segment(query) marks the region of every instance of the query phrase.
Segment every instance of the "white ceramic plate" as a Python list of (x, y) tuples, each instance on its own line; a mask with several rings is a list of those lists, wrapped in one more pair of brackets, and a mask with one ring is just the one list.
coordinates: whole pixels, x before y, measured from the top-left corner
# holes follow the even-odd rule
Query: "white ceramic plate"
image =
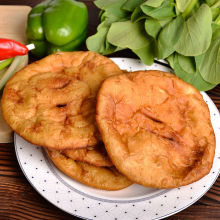
[[(133, 219), (161, 219), (169, 216), (181, 211), (194, 203), (204, 195), (210, 188), (218, 177), (220, 169), (220, 118), (218, 110), (210, 98), (204, 92), (202, 94), (209, 107), (212, 121), (216, 137), (216, 151), (213, 166), (210, 173), (200, 180), (190, 185), (174, 189), (164, 190), (153, 189), (134, 184), (127, 188), (122, 190), (111, 192), (95, 189), (84, 185), (68, 177), (62, 173), (50, 162), (42, 148), (31, 144), (27, 142), (19, 136), (15, 134), (14, 144), (17, 158), (23, 172), (28, 180), (37, 191), (46, 199), (59, 208), (66, 212), (84, 219), (126, 220)], [(127, 58), (113, 58), (113, 61), (119, 65), (122, 69), (133, 70), (157, 69), (169, 72), (172, 71), (163, 63), (155, 63), (151, 66), (146, 66), (138, 60)]]

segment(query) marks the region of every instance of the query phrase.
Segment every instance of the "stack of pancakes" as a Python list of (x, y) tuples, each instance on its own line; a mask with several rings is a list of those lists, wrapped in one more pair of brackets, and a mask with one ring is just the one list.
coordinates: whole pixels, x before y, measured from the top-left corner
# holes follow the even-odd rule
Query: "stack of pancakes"
[(49, 56), (41, 60), (31, 64), (15, 74), (8, 82), (4, 90), (2, 101), (2, 109), (5, 120), (14, 131), (31, 143), (45, 147), (49, 157), (59, 169), (76, 180), (93, 187), (108, 190), (117, 190), (125, 188), (135, 182), (148, 187), (163, 188), (170, 188), (182, 186), (196, 181), (209, 173), (213, 161), (215, 146), (215, 138), (210, 119), (208, 108), (199, 92), (193, 87), (171, 74), (158, 71), (140, 71), (127, 74), (109, 59), (105, 57), (92, 52), (61, 52)]

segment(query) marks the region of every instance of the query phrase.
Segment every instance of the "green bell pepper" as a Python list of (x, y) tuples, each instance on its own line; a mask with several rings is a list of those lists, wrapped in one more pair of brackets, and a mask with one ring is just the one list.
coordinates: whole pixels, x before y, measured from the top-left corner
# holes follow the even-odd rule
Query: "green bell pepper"
[(60, 51), (70, 51), (77, 50), (82, 44), (85, 40), (87, 36), (88, 18), (88, 11), (86, 5), (82, 2), (78, 2), (74, 0), (45, 0), (33, 8), (29, 14), (28, 17), (26, 33), (28, 42), (35, 44), (35, 49), (31, 51), (34, 55), (38, 57), (42, 57), (55, 52)]

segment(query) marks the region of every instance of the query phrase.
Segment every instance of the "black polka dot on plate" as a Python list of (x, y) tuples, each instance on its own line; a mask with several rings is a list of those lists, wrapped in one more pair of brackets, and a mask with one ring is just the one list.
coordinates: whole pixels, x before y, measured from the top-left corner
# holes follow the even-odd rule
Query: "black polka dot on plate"
[(108, 210), (104, 211), (107, 213), (108, 213)]
[(136, 205), (133, 204), (132, 206), (134, 207)]
[(74, 211), (77, 212), (76, 208)]
[(192, 199), (192, 197), (189, 198)]
[(46, 180), (43, 181), (46, 182)]
[(117, 203), (115, 206), (116, 207), (118, 207)]
[(59, 203), (59, 201), (56, 202)]
[(165, 195), (164, 197), (166, 198), (168, 196)]
[(136, 219), (138, 219), (137, 216)]
[(124, 213), (127, 214), (126, 210)]
[(39, 168), (34, 168), (37, 170)]
[(89, 209), (91, 207), (88, 206), (87, 208)]
[(157, 215), (158, 215), (158, 213), (154, 214)]
[(148, 202), (151, 204), (151, 201)]
[(67, 192), (70, 193), (70, 191)]
[(69, 201), (72, 202), (72, 200)]
[(25, 161), (24, 164), (27, 164)]
[(160, 205), (163, 206), (163, 204)]
[(32, 157), (32, 154), (29, 155)]
[(147, 210), (143, 209), (144, 212)]
[(85, 200), (85, 198), (82, 198), (82, 200)]
[(179, 197), (176, 198), (179, 199)]
[(42, 162), (44, 160), (41, 159), (40, 161)]
[(22, 147), (19, 148), (22, 149)]
[(99, 206), (101, 203), (98, 203)]
[(176, 208), (176, 206), (173, 207)]
[(55, 192), (58, 193), (58, 191)]

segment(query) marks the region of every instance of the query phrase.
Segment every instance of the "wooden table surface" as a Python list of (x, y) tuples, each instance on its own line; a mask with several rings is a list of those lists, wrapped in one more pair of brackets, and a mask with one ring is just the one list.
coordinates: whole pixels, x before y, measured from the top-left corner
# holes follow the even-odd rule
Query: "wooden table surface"
[[(64, 220), (73, 219), (79, 219), (60, 210), (38, 194), (32, 187), (23, 174), (20, 168), (15, 155), (14, 144), (0, 144), (0, 220), (23, 219), (66, 219)], [(201, 220), (220, 219), (220, 177), (219, 177), (212, 188), (198, 201), (193, 205), (179, 213), (167, 218), (171, 220)], [(82, 0), (87, 4), (89, 11), (89, 35), (95, 33), (98, 22), (97, 17), (99, 11), (94, 5), (92, 0)], [(0, 2), (1, 5), (28, 5), (33, 7), (42, 0), (5, 0)], [(208, 92), (208, 94), (212, 99), (218, 108), (220, 110), (220, 85), (214, 89)], [(136, 57), (128, 50), (113, 54), (113, 56)]]

